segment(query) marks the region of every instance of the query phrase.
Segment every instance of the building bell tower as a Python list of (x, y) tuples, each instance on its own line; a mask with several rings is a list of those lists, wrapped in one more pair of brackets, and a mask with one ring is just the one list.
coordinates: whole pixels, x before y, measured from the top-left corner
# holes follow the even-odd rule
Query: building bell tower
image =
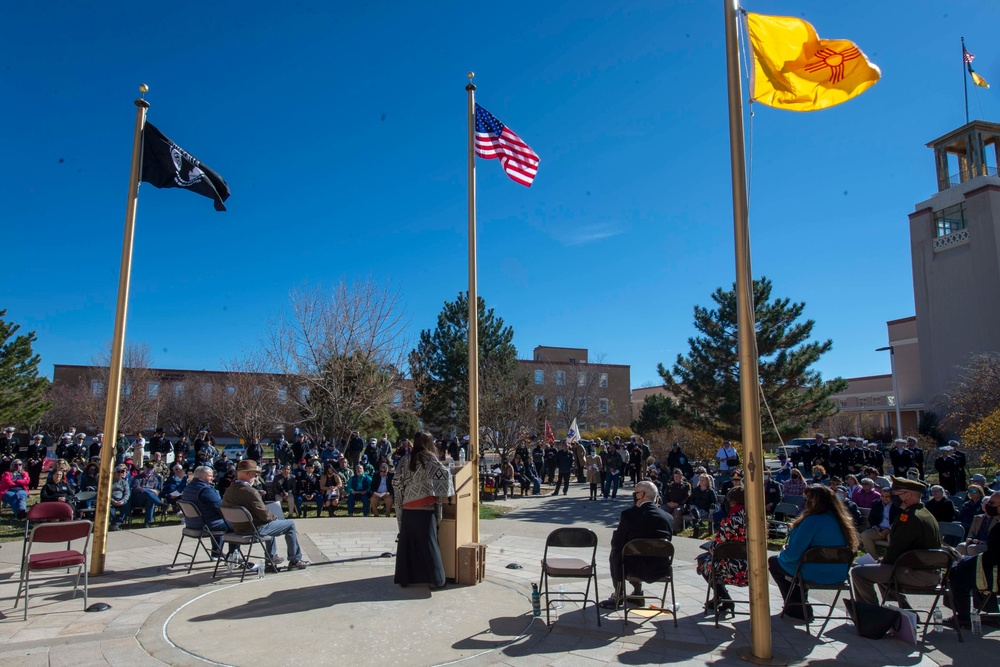
[(924, 402), (930, 410), (941, 401), (960, 368), (968, 363), (971, 354), (1000, 351), (1000, 178), (996, 167), (1000, 162), (1000, 124), (976, 120), (969, 123), (927, 144), (934, 152), (938, 193), (917, 205), (909, 217), (915, 310), (920, 348), (920, 360)]

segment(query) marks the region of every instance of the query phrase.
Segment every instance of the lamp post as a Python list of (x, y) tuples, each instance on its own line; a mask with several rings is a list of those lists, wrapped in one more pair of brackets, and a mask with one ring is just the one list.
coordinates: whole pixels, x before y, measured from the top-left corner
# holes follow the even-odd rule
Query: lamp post
[(874, 351), (890, 351), (890, 361), (893, 386), (895, 411), (896, 415), (896, 425), (897, 431), (896, 438), (902, 437), (900, 404), (897, 380), (895, 368), (894, 355), (894, 345), (878, 348)]

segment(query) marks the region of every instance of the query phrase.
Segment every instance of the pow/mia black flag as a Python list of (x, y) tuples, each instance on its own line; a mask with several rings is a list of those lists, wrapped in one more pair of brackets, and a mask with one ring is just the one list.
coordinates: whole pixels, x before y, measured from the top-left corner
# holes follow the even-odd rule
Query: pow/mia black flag
[(183, 188), (213, 199), (215, 211), (225, 211), (224, 201), (230, 196), (230, 190), (224, 180), (213, 170), (188, 153), (164, 135), (152, 124), (147, 122), (144, 129), (141, 180), (159, 188)]

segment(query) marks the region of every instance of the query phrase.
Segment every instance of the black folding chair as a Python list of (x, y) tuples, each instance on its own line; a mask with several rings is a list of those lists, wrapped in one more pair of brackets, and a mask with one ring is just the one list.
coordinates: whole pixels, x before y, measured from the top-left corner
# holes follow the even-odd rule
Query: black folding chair
[[(191, 556), (187, 571), (190, 573), (198, 553), (199, 547), (205, 552), (206, 557), (211, 559), (213, 550), (221, 555), (221, 538), (229, 531), (211, 531), (205, 523), (197, 506), (189, 502), (183, 501), (176, 502), (185, 520), (190, 519), (197, 519), (203, 526), (199, 529), (188, 528), (185, 522), (182, 528), (182, 533), (171, 567), (175, 566), (179, 555)], [(191, 538), (197, 541), (191, 554), (181, 551), (185, 538)], [(204, 538), (208, 538), (214, 549), (210, 550), (204, 543)]]
[(965, 527), (959, 522), (940, 522), (939, 527), (943, 543), (955, 548), (960, 543), (965, 540), (966, 534)]
[[(780, 617), (783, 617), (797, 586), (800, 593), (800, 599), (806, 624), (807, 633), (810, 633), (810, 625), (811, 620), (806, 612), (808, 590), (829, 590), (836, 591), (833, 601), (829, 606), (830, 610), (817, 634), (821, 636), (829, 621), (833, 619), (834, 610), (842, 592), (846, 590), (853, 600), (853, 591), (851, 583), (850, 568), (855, 558), (855, 553), (846, 547), (813, 547), (805, 551), (798, 564), (794, 575), (785, 577), (792, 585), (784, 601), (784, 605)], [(803, 567), (809, 564), (846, 565), (844, 581), (831, 584), (822, 584), (805, 579), (803, 575)], [(839, 620), (852, 620), (850, 616), (835, 617)], [(826, 605), (820, 601), (813, 604)]]
[[(903, 552), (896, 560), (891, 578), (887, 586), (892, 600), (901, 600), (900, 595), (913, 594), (934, 596), (931, 606), (926, 613), (926, 619), (923, 625), (923, 632), (925, 636), (928, 626), (932, 624), (944, 627), (954, 627), (958, 634), (959, 641), (964, 642), (960, 625), (948, 626), (941, 623), (933, 623), (933, 615), (942, 596), (952, 597), (950, 586), (949, 577), (953, 562), (949, 552), (943, 549), (926, 549)], [(933, 576), (935, 583), (924, 586), (901, 582), (898, 575), (904, 573), (909, 577), (922, 572)], [(914, 613), (924, 613), (923, 611), (914, 609)]]
[[(634, 539), (624, 546), (622, 556), (622, 582), (651, 584), (656, 583), (664, 583), (663, 594), (659, 597), (660, 603), (655, 615), (666, 613), (673, 615), (674, 628), (678, 626), (672, 564), (674, 553), (674, 545), (666, 539)], [(624, 604), (623, 628), (627, 628), (629, 607), (623, 591), (616, 591), (616, 609), (619, 604)], [(646, 599), (657, 599), (655, 595), (627, 595), (628, 600), (642, 600), (644, 610)], [(671, 594), (671, 608), (666, 610), (665, 601), (668, 587)], [(639, 576), (637, 572), (641, 572), (646, 576)]]
[[(583, 528), (559, 528), (549, 534), (546, 540), (541, 566), (542, 570), (539, 586), (540, 595), (545, 598), (546, 624), (550, 625), (550, 602), (549, 578), (558, 578), (587, 579), (586, 592), (571, 591), (559, 593), (561, 598), (582, 597), (583, 609), (589, 600), (590, 585), (593, 581), (595, 597), (593, 603), (597, 617), (598, 626), (602, 625), (598, 601), (596, 553), (598, 538), (593, 531)], [(590, 561), (581, 558), (562, 556), (549, 556), (549, 548), (558, 549), (590, 549)]]
[[(747, 547), (745, 542), (726, 541), (715, 545), (711, 555), (711, 573), (706, 596), (706, 608), (714, 592), (716, 584), (725, 584), (724, 578), (720, 576), (720, 570), (719, 565), (721, 561), (748, 561)], [(731, 602), (734, 606), (732, 614), (750, 616), (750, 611), (735, 611), (735, 604), (744, 604), (749, 605), (749, 600), (729, 600), (723, 601), (716, 598), (714, 607), (715, 627), (718, 627), (723, 602)]]
[[(250, 532), (242, 533), (233, 530), (224, 534), (221, 539), (222, 545), (233, 544), (237, 547), (230, 556), (236, 555), (241, 572), (240, 583), (244, 581), (247, 569), (250, 565), (254, 545), (261, 545), (266, 564), (276, 570), (276, 566), (271, 558), (268, 545), (273, 540), (273, 536), (264, 536), (260, 535), (249, 511), (243, 507), (227, 507), (223, 506), (219, 508), (223, 519), (231, 526), (249, 524), (252, 528)], [(224, 559), (220, 557), (216, 562), (213, 577), (217, 577), (219, 565)], [(248, 547), (246, 553), (242, 552), (244, 546)], [(262, 570), (259, 576), (263, 576)]]

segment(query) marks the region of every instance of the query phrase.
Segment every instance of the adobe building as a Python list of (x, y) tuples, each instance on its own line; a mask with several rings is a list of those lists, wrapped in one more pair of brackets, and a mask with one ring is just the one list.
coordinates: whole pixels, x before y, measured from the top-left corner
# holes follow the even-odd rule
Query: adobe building
[(939, 404), (958, 368), (966, 365), (971, 354), (1000, 351), (1000, 183), (996, 167), (1000, 159), (1000, 124), (975, 120), (927, 144), (934, 152), (938, 192), (929, 199), (916, 205), (915, 210), (909, 217), (917, 336), (920, 340), (920, 362), (924, 400), (929, 405)]

